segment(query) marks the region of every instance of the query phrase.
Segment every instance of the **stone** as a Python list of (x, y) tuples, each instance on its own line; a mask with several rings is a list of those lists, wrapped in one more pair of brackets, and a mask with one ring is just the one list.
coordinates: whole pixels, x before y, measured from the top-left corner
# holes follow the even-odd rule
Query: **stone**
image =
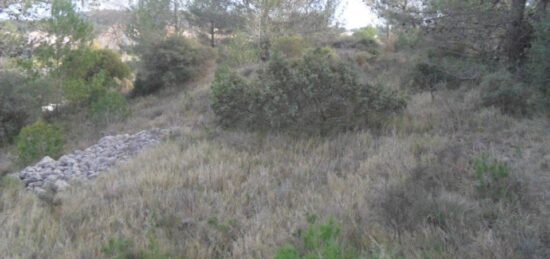
[(63, 155), (58, 162), (49, 157), (44, 157), (40, 162), (21, 171), (17, 175), (29, 189), (34, 190), (36, 194), (44, 191), (44, 186), (50, 186), (55, 190), (59, 191), (64, 190), (68, 187), (71, 180), (80, 179), (93, 179), (100, 175), (118, 162), (129, 160), (144, 148), (160, 143), (162, 137), (171, 131), (153, 130), (139, 132), (133, 135), (128, 134), (124, 134), (116, 136), (106, 136), (100, 139), (98, 143), (83, 150), (76, 150), (71, 154)]

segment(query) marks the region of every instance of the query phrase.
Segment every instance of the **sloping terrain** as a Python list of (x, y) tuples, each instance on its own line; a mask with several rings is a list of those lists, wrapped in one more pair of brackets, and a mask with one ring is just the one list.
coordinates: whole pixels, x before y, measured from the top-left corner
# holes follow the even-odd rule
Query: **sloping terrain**
[[(133, 132), (149, 128), (178, 128), (159, 145), (141, 154), (135, 159), (99, 176), (92, 182), (77, 184), (58, 194), (58, 202), (53, 204), (24, 190), (18, 182), (4, 178), (0, 200), (0, 253), (9, 258), (90, 258), (120, 256), (147, 258), (177, 257), (186, 258), (271, 258), (280, 247), (290, 243), (303, 248), (301, 234), (308, 226), (308, 217), (315, 214), (322, 223), (332, 217), (341, 229), (340, 241), (360, 251), (365, 257), (384, 258), (501, 258), (526, 257), (543, 258), (550, 255), (548, 244), (550, 232), (548, 193), (550, 157), (549, 121), (545, 118), (517, 119), (506, 116), (494, 109), (480, 108), (477, 90), (441, 91), (432, 99), (430, 93), (412, 95), (406, 113), (396, 118), (384, 130), (350, 132), (323, 138), (224, 130), (217, 127), (208, 103), (208, 78), (184, 94), (171, 91), (133, 101), (133, 114), (126, 122), (110, 126), (105, 132)], [(494, 163), (506, 166), (506, 175), (495, 179), (489, 169)], [(95, 140), (91, 133), (86, 139), (70, 144), (75, 148)], [(87, 135), (75, 127), (73, 134)]]

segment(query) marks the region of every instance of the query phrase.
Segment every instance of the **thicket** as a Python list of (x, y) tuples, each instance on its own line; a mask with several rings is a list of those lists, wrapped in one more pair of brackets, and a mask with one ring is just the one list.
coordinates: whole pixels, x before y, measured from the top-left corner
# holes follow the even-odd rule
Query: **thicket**
[(115, 79), (121, 79), (128, 78), (131, 74), (131, 70), (121, 59), (119, 55), (111, 50), (105, 49), (96, 49), (86, 47), (73, 50), (64, 57), (61, 65), (58, 70), (60, 77), (63, 78), (63, 88), (65, 97), (70, 103), (88, 105), (95, 101), (110, 90), (117, 88), (117, 84)]
[(212, 50), (181, 36), (173, 36), (159, 42), (151, 44), (145, 49), (141, 57), (142, 68), (136, 78), (133, 96), (139, 96), (151, 94), (165, 87), (183, 87), (187, 83), (202, 76), (205, 72), (209, 63), (213, 59), (214, 55)]
[(10, 143), (22, 127), (31, 122), (39, 115), (40, 107), (40, 102), (37, 97), (42, 90), (44, 90), (29, 83), (28, 78), (18, 72), (0, 71), (0, 147), (4, 144)]
[(256, 79), (250, 80), (227, 68), (218, 69), (212, 87), (211, 101), (213, 110), (217, 114), (222, 125), (228, 127), (235, 127), (242, 126), (255, 129), (278, 129), (291, 130), (314, 133), (325, 133), (366, 126), (373, 127), (379, 126), (384, 119), (393, 114), (398, 113), (406, 107), (406, 101), (395, 92), (380, 86), (361, 83), (351, 64), (342, 61), (331, 49), (324, 48), (311, 51), (299, 59), (289, 59), (274, 55), (265, 68), (259, 71)]
[(23, 128), (17, 137), (16, 144), (18, 153), (19, 163), (23, 165), (27, 165), (40, 159), (45, 156), (49, 156), (55, 159), (59, 158), (62, 154), (64, 142), (62, 130), (58, 127), (40, 120), (33, 124)]

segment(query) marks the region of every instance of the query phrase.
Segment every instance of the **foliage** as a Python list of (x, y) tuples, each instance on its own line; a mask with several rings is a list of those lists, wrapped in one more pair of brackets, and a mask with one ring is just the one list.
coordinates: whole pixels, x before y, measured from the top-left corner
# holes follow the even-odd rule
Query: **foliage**
[(548, 110), (550, 110), (550, 74), (547, 72), (550, 71), (550, 15), (548, 14), (535, 26), (535, 38), (529, 52), (529, 60), (528, 69), (533, 84), (541, 94), (539, 98), (540, 103)]
[(231, 31), (239, 26), (243, 21), (243, 17), (240, 13), (241, 9), (236, 1), (226, 0), (193, 0), (189, 5), (189, 10), (193, 17), (191, 21), (209, 35), (210, 43), (211, 47), (215, 47), (216, 43), (215, 38), (215, 34), (223, 34)]
[(145, 95), (153, 93), (164, 87), (184, 86), (187, 83), (201, 76), (206, 69), (209, 62), (213, 57), (213, 52), (209, 49), (205, 48), (190, 40), (179, 36), (174, 36), (154, 44), (144, 52), (142, 58), (143, 68), (138, 75), (135, 84), (134, 95)]
[(49, 156), (53, 158), (58, 158), (62, 154), (64, 142), (62, 130), (56, 126), (52, 125), (40, 120), (31, 125), (24, 127), (16, 138), (16, 143), (19, 161), (21, 164), (26, 165), (38, 160), (45, 156)]
[(235, 73), (222, 68), (218, 73), (212, 87), (212, 106), (222, 125), (227, 126), (247, 125), (253, 128), (290, 129), (309, 132), (326, 133), (335, 130), (343, 130), (365, 125), (378, 126), (382, 118), (402, 110), (407, 105), (402, 98), (380, 86), (366, 85), (359, 83), (357, 74), (353, 70), (352, 65), (344, 62), (329, 48), (313, 50), (301, 59), (289, 60), (275, 55), (265, 69), (259, 72), (258, 79), (249, 82)]
[(62, 66), (58, 69), (58, 73), (64, 78), (63, 87), (66, 99), (73, 103), (87, 103), (92, 102), (97, 98), (102, 95), (110, 88), (115, 87), (115, 78), (122, 79), (129, 77), (131, 73), (130, 68), (120, 60), (120, 56), (111, 50), (103, 49), (81, 48), (80, 49), (72, 50), (64, 57)]
[(510, 169), (507, 164), (496, 161), (492, 161), (486, 156), (482, 156), (473, 161), (473, 166), (477, 183), (477, 188), (479, 195), (483, 198), (488, 198), (495, 201), (506, 199), (514, 198), (515, 193), (513, 188), (517, 187), (511, 179), (509, 174)]
[(347, 247), (339, 240), (340, 236), (340, 228), (334, 221), (334, 219), (330, 219), (324, 224), (315, 224), (315, 217), (309, 217), (309, 225), (306, 231), (301, 236), (304, 250), (301, 254), (293, 245), (286, 245), (278, 249), (274, 257), (276, 259), (297, 259), (301, 258), (310, 259), (333, 259), (346, 258), (350, 259), (359, 257), (353, 250)]
[(375, 40), (378, 36), (378, 32), (376, 28), (372, 26), (369, 26), (359, 29), (353, 33), (353, 37), (355, 37), (361, 39), (368, 39)]
[(158, 246), (154, 240), (150, 239), (148, 247), (145, 250), (136, 248), (134, 243), (130, 240), (122, 238), (111, 238), (108, 243), (102, 249), (103, 254), (108, 257), (114, 259), (126, 259), (130, 258), (139, 259), (163, 259), (178, 258), (169, 255), (169, 254), (161, 252)]
[(233, 34), (226, 44), (219, 46), (219, 63), (230, 66), (236, 67), (251, 63), (258, 61), (258, 51), (252, 40), (244, 33), (240, 32)]
[(242, 126), (253, 123), (256, 119), (256, 110), (259, 105), (255, 103), (258, 98), (259, 100), (259, 92), (254, 90), (250, 85), (250, 83), (236, 72), (231, 70), (227, 67), (222, 66), (216, 71), (215, 78), (211, 87), (211, 106), (215, 113), (219, 116), (221, 124), (226, 127), (241, 124)]
[(78, 47), (83, 47), (90, 43), (93, 37), (93, 25), (87, 21), (76, 11), (76, 7), (72, 1), (68, 0), (53, 0), (51, 6), (51, 16), (47, 22), (47, 27), (49, 35), (53, 36), (56, 41), (52, 44), (45, 42), (37, 49), (37, 54), (41, 64), (47, 67), (57, 67), (65, 55), (69, 52)]
[(481, 86), (481, 97), (484, 106), (493, 106), (498, 108), (505, 113), (515, 115), (524, 115), (530, 113), (530, 103), (529, 105), (530, 94), (529, 90), (526, 86), (519, 82), (515, 81), (512, 74), (504, 69), (487, 75), (482, 79)]
[(285, 36), (279, 37), (274, 40), (273, 47), (273, 51), (288, 58), (297, 58), (303, 56), (307, 46), (305, 40), (302, 36), (298, 35), (291, 35), (289, 36)]
[(410, 78), (409, 84), (412, 89), (425, 91), (428, 90), (432, 91), (437, 90), (441, 88), (457, 88), (461, 81), (454, 75), (447, 72), (440, 66), (434, 64), (426, 63), (418, 63), (413, 68), (409, 75), (406, 76)]
[(123, 119), (128, 116), (129, 110), (127, 102), (125, 97), (121, 94), (117, 92), (107, 92), (95, 100), (90, 106), (90, 112), (94, 121), (99, 123), (108, 124), (115, 121), (119, 121)]
[(22, 127), (31, 122), (39, 115), (40, 107), (40, 97), (46, 88), (45, 86), (38, 86), (31, 84), (30, 80), (21, 74), (16, 72), (0, 71), (0, 146), (10, 142), (19, 132)]

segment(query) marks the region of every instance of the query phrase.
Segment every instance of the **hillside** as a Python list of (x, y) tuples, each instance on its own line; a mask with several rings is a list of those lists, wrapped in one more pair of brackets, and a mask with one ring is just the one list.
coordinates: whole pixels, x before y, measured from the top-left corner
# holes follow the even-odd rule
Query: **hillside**
[[(29, 5), (40, 3), (51, 8), (49, 18), (35, 21), (16, 18), (34, 14), (32, 8), (17, 10), (17, 0), (0, 3), (14, 17), (0, 23), (0, 258), (113, 258), (117, 259), (212, 258), (337, 259), (392, 258), (550, 258), (550, 51), (550, 10), (547, 0), (525, 1), (362, 1), (384, 26), (371, 26), (346, 32), (339, 23), (339, 0), (223, 1), (138, 0), (125, 11), (104, 10), (82, 13), (72, 0), (29, 1)], [(34, 36), (48, 40), (32, 42)], [(104, 2), (93, 1), (98, 9)]]
[[(159, 145), (120, 165), (93, 181), (74, 185), (59, 194), (60, 205), (49, 205), (7, 177), (2, 184), (0, 234), (3, 240), (0, 250), (6, 257), (85, 258), (99, 256), (112, 242), (125, 253), (150, 252), (155, 259), (161, 254), (180, 255), (184, 258), (268, 258), (279, 247), (299, 240), (298, 233), (307, 229), (307, 215), (317, 215), (321, 223), (332, 217), (341, 228), (341, 235), (347, 244), (366, 249), (375, 257), (425, 256), (432, 257), (506, 257), (520, 249), (529, 257), (543, 257), (550, 252), (544, 242), (549, 230), (546, 195), (550, 182), (547, 174), (550, 161), (548, 122), (546, 118), (514, 119), (490, 108), (479, 108), (479, 94), (475, 88), (439, 92), (432, 101), (429, 92), (412, 95), (407, 111), (380, 132), (362, 131), (345, 133), (326, 138), (312, 137), (294, 137), (273, 133), (263, 134), (224, 130), (215, 125), (212, 112), (208, 106), (207, 93), (210, 79), (206, 78), (186, 93), (165, 92), (136, 100), (131, 105), (134, 112), (126, 122), (110, 125), (108, 133), (133, 132), (149, 128), (172, 128), (177, 129)], [(505, 162), (510, 171), (504, 182), (515, 199), (494, 201), (480, 198), (473, 160), (485, 158)], [(74, 137), (70, 147), (88, 145), (96, 140), (97, 136), (86, 137), (81, 129), (72, 128), (72, 132), (82, 137)]]

